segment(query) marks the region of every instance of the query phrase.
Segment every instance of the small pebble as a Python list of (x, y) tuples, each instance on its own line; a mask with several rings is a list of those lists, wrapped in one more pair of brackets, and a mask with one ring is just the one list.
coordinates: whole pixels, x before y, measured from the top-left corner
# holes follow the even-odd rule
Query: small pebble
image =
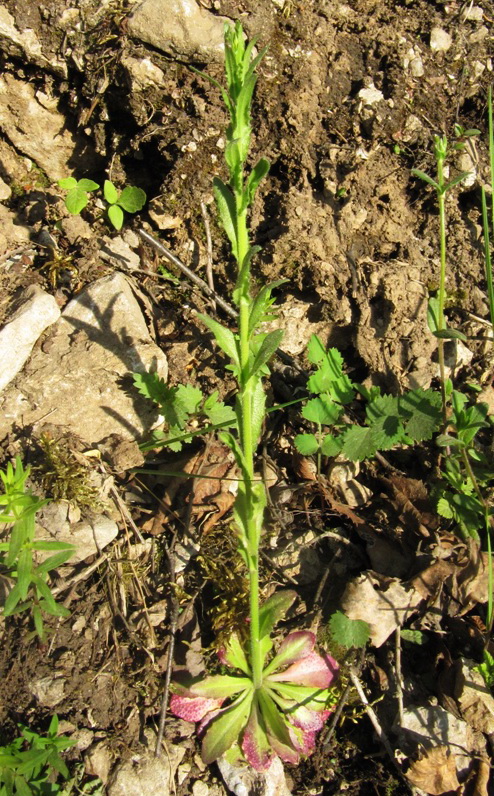
[(431, 30), (430, 41), (430, 46), (433, 51), (441, 52), (441, 51), (445, 52), (451, 47), (452, 43), (452, 39), (451, 35), (441, 28), (436, 27)]

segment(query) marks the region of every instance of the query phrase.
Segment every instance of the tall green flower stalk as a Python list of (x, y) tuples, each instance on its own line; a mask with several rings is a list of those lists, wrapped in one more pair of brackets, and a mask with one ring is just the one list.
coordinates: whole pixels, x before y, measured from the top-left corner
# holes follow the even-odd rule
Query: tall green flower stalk
[(251, 262), (259, 247), (250, 244), (247, 216), (258, 186), (269, 170), (269, 162), (262, 157), (250, 171), (246, 165), (251, 141), (251, 103), (256, 81), (255, 70), (266, 51), (254, 55), (255, 41), (245, 44), (242, 26), (237, 22), (234, 27), (225, 26), (225, 65), (227, 88), (206, 76), (220, 90), (230, 118), (226, 134), (225, 158), (229, 174), (229, 182), (214, 178), (214, 193), (221, 222), (229, 239), (238, 272), (232, 299), (238, 308), (239, 325), (237, 334), (208, 316), (200, 316), (231, 361), (230, 367), (238, 382), (236, 406), (237, 434), (225, 433), (220, 437), (232, 449), (241, 474), (234, 509), (234, 516), (240, 552), (248, 569), (250, 589), (249, 644), (246, 650), (237, 635), (233, 635), (219, 654), (222, 663), (243, 674), (209, 676), (175, 686), (171, 704), (173, 712), (185, 719), (200, 722), (199, 731), (203, 736), (202, 752), (205, 762), (212, 762), (229, 750), (240, 753), (259, 771), (267, 768), (275, 756), (293, 763), (313, 751), (316, 732), (321, 728), (328, 713), (329, 686), (337, 670), (336, 661), (314, 652), (315, 636), (308, 631), (297, 631), (287, 635), (273, 657), (271, 633), (276, 622), (283, 617), (296, 595), (289, 591), (276, 593), (261, 606), (259, 584), (259, 551), (266, 500), (265, 486), (254, 474), (254, 457), (266, 413), (263, 377), (269, 374), (267, 364), (281, 342), (282, 331), (259, 332), (259, 324), (274, 317), (268, 313), (273, 301), (271, 293), (277, 282), (264, 286), (254, 299), (251, 290)]

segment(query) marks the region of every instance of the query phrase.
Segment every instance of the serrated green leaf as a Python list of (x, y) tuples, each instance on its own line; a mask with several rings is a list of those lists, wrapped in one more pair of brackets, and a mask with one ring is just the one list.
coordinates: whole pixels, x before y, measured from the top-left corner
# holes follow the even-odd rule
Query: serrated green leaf
[(427, 641), (427, 636), (419, 630), (406, 629), (401, 629), (400, 634), (401, 637), (404, 641), (418, 645), (424, 645)]
[(254, 300), (250, 309), (249, 324), (249, 334), (252, 334), (260, 323), (272, 318), (274, 316), (267, 316), (266, 314), (270, 307), (271, 307), (275, 300), (271, 295), (272, 290), (288, 280), (280, 279), (272, 282), (262, 288)]
[[(319, 337), (314, 333), (309, 340), (307, 347), (307, 356), (311, 364), (318, 365), (325, 359), (326, 355), (326, 349)], [(342, 364), (344, 360), (341, 358)]]
[(126, 186), (123, 190), (118, 199), (118, 205), (126, 211), (130, 213), (135, 213), (141, 210), (145, 205), (147, 197), (145, 191), (140, 188), (133, 186)]
[(304, 456), (308, 456), (316, 453), (319, 449), (319, 444), (317, 439), (314, 434), (298, 434), (294, 439), (294, 444), (299, 453)]
[(343, 613), (339, 611), (332, 615), (329, 623), (331, 632), (333, 637), (336, 642), (347, 649), (364, 647), (370, 639), (370, 628), (367, 622), (360, 620), (353, 620), (349, 618)]
[(341, 451), (342, 443), (342, 437), (335, 437), (329, 434), (323, 437), (321, 445), (321, 451), (323, 455), (329, 457), (333, 457), (338, 456)]
[(118, 201), (119, 195), (118, 191), (111, 181), (105, 179), (104, 183), (103, 190), (105, 200), (110, 204), (114, 204)]
[(199, 388), (188, 385), (181, 385), (183, 384), (177, 386), (176, 394), (176, 400), (182, 405), (183, 409), (188, 415), (192, 415), (198, 411), (199, 407), (203, 400), (203, 393)]
[(367, 427), (362, 427), (355, 425), (351, 425), (342, 435), (343, 439), (342, 452), (343, 456), (352, 461), (361, 461), (374, 455), (377, 449), (372, 430)]
[(306, 419), (317, 424), (331, 426), (335, 424), (341, 415), (342, 407), (333, 401), (329, 395), (324, 394), (309, 400), (302, 410), (302, 416)]
[(65, 201), (65, 205), (69, 213), (76, 215), (80, 213), (86, 206), (88, 202), (88, 194), (77, 186), (68, 192)]
[(108, 208), (108, 217), (110, 221), (114, 228), (118, 231), (122, 228), (124, 219), (124, 214), (122, 209), (118, 205), (114, 204)]
[(405, 431), (414, 441), (418, 442), (430, 439), (440, 427), (442, 422), (441, 399), (441, 394), (430, 389), (426, 390), (419, 388), (399, 396), (399, 403), (400, 415), (404, 422)]
[(398, 405), (398, 399), (390, 395), (381, 395), (369, 404), (366, 409), (366, 414), (368, 423), (372, 431), (375, 444), (379, 450), (389, 450), (401, 441), (403, 436), (404, 431), (399, 414)]

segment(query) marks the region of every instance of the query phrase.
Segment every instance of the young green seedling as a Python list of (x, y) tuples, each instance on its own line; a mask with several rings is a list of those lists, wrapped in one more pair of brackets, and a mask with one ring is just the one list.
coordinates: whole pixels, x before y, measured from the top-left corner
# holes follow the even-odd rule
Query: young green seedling
[(0, 795), (5, 796), (40, 796), (60, 793), (60, 786), (55, 782), (59, 773), (66, 781), (69, 777), (69, 771), (60, 753), (74, 745), (77, 741), (58, 735), (59, 718), (55, 714), (51, 720), (47, 735), (41, 735), (20, 724), (20, 736), (7, 746), (0, 747)]
[(124, 212), (133, 213), (140, 211), (146, 202), (146, 194), (142, 189), (132, 186), (127, 186), (119, 193), (111, 181), (105, 179), (104, 186), (104, 199), (109, 203), (108, 212), (108, 218), (116, 230), (121, 230), (124, 219)]
[[(34, 540), (36, 512), (49, 501), (39, 499), (26, 488), (26, 481), (29, 475), (29, 468), (24, 469), (21, 460), (17, 457), (14, 469), (9, 462), (5, 471), (0, 471), (0, 477), (3, 483), (4, 493), (0, 495), (0, 522), (12, 524), (9, 541), (0, 542), (0, 551), (5, 553), (0, 559), (15, 584), (8, 595), (3, 608), (3, 616), (9, 616), (31, 610), (36, 632), (40, 639), (45, 639), (43, 613), (59, 617), (70, 617), (70, 611), (55, 601), (47, 580), (49, 572), (68, 561), (75, 551), (75, 547), (65, 542)], [(50, 551), (54, 553), (37, 566), (34, 559), (36, 551)]]
[(87, 206), (89, 199), (88, 194), (100, 188), (99, 184), (89, 179), (82, 179), (77, 181), (74, 177), (69, 177), (58, 180), (59, 187), (68, 191), (65, 201), (65, 205), (68, 212), (74, 215), (78, 215)]
[(260, 248), (250, 245), (247, 214), (260, 182), (268, 173), (269, 163), (263, 158), (246, 174), (246, 164), (251, 138), (251, 102), (256, 80), (255, 70), (265, 52), (253, 56), (254, 40), (245, 45), (241, 24), (225, 28), (225, 61), (227, 90), (210, 78), (220, 89), (230, 117), (225, 158), (229, 173), (229, 183), (214, 179), (214, 192), (220, 219), (229, 239), (238, 274), (232, 297), (239, 310), (239, 328), (236, 334), (212, 318), (200, 316), (231, 361), (230, 367), (238, 382), (236, 409), (236, 434), (226, 432), (220, 436), (233, 452), (241, 475), (234, 510), (239, 549), (248, 570), (250, 592), (249, 645), (245, 648), (239, 637), (234, 634), (220, 652), (220, 661), (240, 673), (207, 677), (176, 686), (170, 705), (175, 714), (190, 721), (200, 721), (199, 730), (203, 735), (203, 760), (211, 762), (230, 750), (230, 754), (241, 751), (250, 764), (258, 770), (266, 769), (277, 754), (283, 760), (295, 763), (314, 749), (315, 734), (323, 725), (331, 698), (329, 687), (338, 669), (335, 660), (314, 651), (315, 636), (307, 631), (298, 631), (288, 635), (270, 660), (273, 643), (271, 636), (275, 623), (283, 618), (296, 596), (291, 592), (280, 592), (260, 606), (259, 583), (259, 550), (266, 500), (265, 485), (254, 475), (254, 456), (266, 414), (263, 377), (268, 374), (267, 363), (278, 347), (282, 336), (282, 331), (259, 332), (259, 326), (269, 315), (273, 285), (265, 285), (254, 299), (251, 295), (250, 261)]

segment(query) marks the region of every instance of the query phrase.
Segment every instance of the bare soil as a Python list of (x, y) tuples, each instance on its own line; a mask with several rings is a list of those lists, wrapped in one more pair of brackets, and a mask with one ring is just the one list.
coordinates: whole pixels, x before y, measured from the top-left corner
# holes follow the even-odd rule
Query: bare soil
[[(266, 155), (273, 164), (251, 214), (254, 239), (262, 248), (253, 268), (257, 284), (285, 278), (276, 298), (281, 317), (288, 323), (286, 350), (305, 368), (304, 348), (311, 330), (342, 351), (353, 378), (392, 391), (429, 383), (437, 374), (435, 339), (426, 332), (427, 294), (438, 286), (438, 222), (434, 193), (410, 174), (412, 167), (433, 173), (432, 138), (442, 132), (452, 137), (455, 123), (480, 130), (470, 162), (485, 180), (487, 162), (486, 95), (492, 76), (492, 2), (482, 2), (483, 20), (469, 18), (470, 3), (411, 0), (357, 0), (351, 3), (257, 0), (203, 2), (213, 13), (241, 19), (247, 34), (270, 46), (261, 68), (255, 97), (252, 160)], [(202, 202), (207, 204), (214, 251), (215, 290), (228, 300), (233, 280), (225, 239), (213, 213), (211, 185), (214, 174), (223, 174), (221, 140), (226, 116), (216, 89), (182, 63), (129, 38), (125, 20), (132, 7), (126, 0), (105, 3), (77, 0), (85, 25), (71, 34), (54, 23), (66, 8), (64, 0), (4, 0), (18, 27), (34, 29), (47, 56), (71, 50), (66, 75), (28, 63), (6, 49), (0, 54), (2, 68), (57, 99), (69, 129), (82, 131), (96, 152), (90, 169), (84, 159), (70, 165), (76, 176), (142, 186), (151, 201), (130, 226), (150, 225), (177, 257), (203, 275), (207, 259)], [(155, 538), (154, 549), (129, 563), (131, 545), (124, 534), (103, 566), (70, 591), (71, 620), (56, 626), (49, 647), (24, 640), (26, 629), (20, 622), (6, 622), (0, 654), (0, 743), (11, 739), (18, 721), (42, 728), (54, 710), (74, 728), (90, 730), (91, 741), (105, 739), (115, 760), (127, 756), (158, 718), (170, 623), (169, 573), (162, 537), (169, 543), (188, 513), (185, 487), (171, 489), (167, 507), (152, 500), (126, 475), (120, 485), (124, 500), (131, 488), (141, 501), (133, 516), (146, 539)], [(370, 566), (365, 537), (354, 517), (341, 511), (341, 495), (321, 493), (314, 482), (298, 490), (307, 473), (285, 444), (299, 429), (295, 412), (289, 411), (270, 426), (266, 454), (291, 487), (290, 500), (270, 516), (270, 537), (310, 531), (317, 534), (345, 525), (353, 552), (343, 551), (326, 539), (317, 546), (321, 574), (334, 567), (315, 607), (313, 586), (298, 585), (309, 620), (320, 607), (323, 627), (347, 579)], [(383, 752), (357, 699), (353, 698), (328, 747), (290, 773), (294, 794), (404, 794), (412, 791)], [(144, 276), (138, 281), (154, 302), (156, 337), (169, 357), (170, 383), (190, 382), (228, 396), (231, 386), (211, 343), (196, 320), (194, 310), (208, 308), (204, 298), (188, 283), (159, 282)], [(471, 315), (487, 317), (480, 217), (479, 180), (470, 187), (454, 190), (448, 199), (448, 287), (451, 323), (477, 334)], [(451, 600), (440, 598), (439, 617), (426, 653), (406, 645), (401, 662), (410, 696), (451, 704), (439, 677), (458, 655), (481, 656), (478, 626), (486, 618), (482, 607), (472, 605), (470, 618)], [(3, 318), (16, 291), (32, 281), (55, 293), (61, 306), (87, 283), (110, 270), (97, 257), (104, 222), (93, 220), (94, 238), (69, 240), (55, 230), (59, 246), (75, 270), (43, 271), (49, 255), (38, 248), (7, 276), (0, 270)], [(403, 522), (403, 508), (378, 462), (363, 466), (360, 480), (373, 495), (356, 514), (398, 554), (385, 574), (407, 580), (417, 574), (423, 562), (419, 535), (406, 526), (406, 544), (393, 533), (397, 522)], [(213, 626), (227, 622), (225, 606), (242, 579), (227, 580), (235, 555), (227, 550), (223, 570), (215, 568), (214, 533), (184, 581), (184, 606), (198, 618), (204, 647), (213, 642)], [(60, 190), (31, 175), (18, 182), (8, 205), (36, 236), (64, 214)], [(371, 699), (383, 699), (382, 721), (392, 736), (393, 690), (393, 640), (367, 655), (362, 674)], [(166, 87), (132, 91), (124, 59), (149, 57), (166, 75)], [(186, 744), (192, 767), (176, 793), (191, 794), (194, 781), (214, 782), (218, 772), (202, 772), (194, 760), (194, 738), (185, 739), (183, 723), (170, 719), (166, 740)], [(426, 450), (399, 453), (391, 462), (410, 478), (427, 480), (433, 470), (433, 454)], [(304, 381), (290, 368), (276, 372), (271, 385), (273, 401), (287, 400)], [(473, 361), (458, 377), (488, 380), (489, 365), (482, 342), (472, 342)], [(35, 698), (32, 683), (60, 675), (64, 684), (61, 700)], [(165, 606), (153, 639), (140, 614), (143, 602)], [(449, 49), (437, 52), (430, 47), (431, 30), (438, 27), (452, 35)], [(29, 462), (29, 442), (13, 435), (4, 445), (5, 457), (20, 444)], [(158, 256), (143, 244), (141, 268), (156, 271)], [(263, 582), (285, 584), (281, 570), (266, 565)], [(228, 512), (218, 521), (220, 538), (230, 532)], [(163, 486), (151, 478), (146, 484), (163, 499)], [(221, 65), (207, 65), (207, 72), (221, 81)], [(431, 520), (426, 549), (440, 530)], [(156, 216), (171, 218), (159, 234)], [(370, 105), (364, 90), (381, 92)], [(196, 511), (197, 534), (205, 519)]]

